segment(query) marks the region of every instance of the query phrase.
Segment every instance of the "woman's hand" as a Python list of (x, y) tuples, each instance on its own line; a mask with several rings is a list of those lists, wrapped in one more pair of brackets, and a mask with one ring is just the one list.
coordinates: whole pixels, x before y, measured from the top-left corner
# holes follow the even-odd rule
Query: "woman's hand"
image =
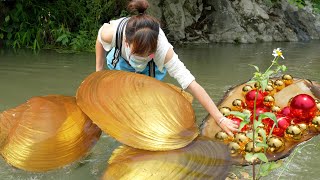
[(223, 117), (220, 118), (217, 122), (218, 125), (227, 133), (229, 134), (227, 135), (233, 136), (233, 132), (237, 132), (239, 131), (238, 128), (239, 128), (237, 123), (236, 122), (231, 120), (232, 119), (228, 119), (228, 118), (223, 116)]
[(219, 110), (205, 90), (195, 81), (193, 81), (188, 87), (188, 89), (192, 94), (200, 103), (209, 113), (216, 121), (217, 126), (218, 125), (226, 132), (231, 136), (234, 134), (231, 132), (236, 132), (238, 131), (238, 127), (237, 123), (223, 116)]

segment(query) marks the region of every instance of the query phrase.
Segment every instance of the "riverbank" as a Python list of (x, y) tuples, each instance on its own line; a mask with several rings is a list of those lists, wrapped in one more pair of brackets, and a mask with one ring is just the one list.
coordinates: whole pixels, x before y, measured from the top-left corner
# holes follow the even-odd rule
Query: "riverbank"
[(231, 1), (227, 0), (209, 0), (205, 1), (199, 0), (195, 0), (181, 1), (177, 2), (173, 0), (167, 0), (163, 2), (160, 0), (150, 0), (152, 5), (150, 13), (163, 20), (169, 40), (176, 43), (206, 43), (217, 42), (240, 43), (272, 42), (289, 41), (307, 41), (320, 38), (320, 16), (317, 9), (311, 1), (299, 1), (275, 0), (235, 0)]

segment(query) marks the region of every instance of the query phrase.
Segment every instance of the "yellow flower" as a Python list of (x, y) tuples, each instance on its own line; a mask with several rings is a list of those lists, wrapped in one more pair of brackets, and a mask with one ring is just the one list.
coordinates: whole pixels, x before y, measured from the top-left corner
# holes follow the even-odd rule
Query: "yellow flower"
[(280, 48), (275, 49), (273, 50), (273, 54), (271, 54), (275, 57), (276, 57), (280, 56), (283, 60), (284, 59), (284, 55), (283, 57), (282, 52)]

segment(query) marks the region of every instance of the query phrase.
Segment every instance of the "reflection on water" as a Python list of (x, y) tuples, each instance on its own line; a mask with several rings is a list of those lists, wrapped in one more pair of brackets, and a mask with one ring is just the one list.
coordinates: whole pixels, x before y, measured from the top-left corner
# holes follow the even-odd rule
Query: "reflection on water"
[[(180, 58), (195, 76), (197, 81), (206, 89), (215, 102), (218, 102), (228, 88), (235, 85), (246, 81), (251, 77), (254, 70), (247, 64), (253, 64), (259, 66), (262, 70), (268, 67), (273, 57), (271, 54), (274, 48), (281, 47), (285, 58), (281, 63), (285, 64), (288, 68), (287, 73), (297, 77), (320, 81), (320, 63), (319, 40), (307, 43), (300, 42), (292, 43), (273, 43), (251, 44), (236, 45), (230, 44), (218, 44), (181, 47), (175, 49)], [(24, 102), (34, 96), (38, 96), (52, 94), (58, 94), (74, 96), (77, 89), (84, 78), (94, 71), (95, 67), (95, 58), (94, 54), (60, 54), (50, 51), (42, 51), (38, 56), (28, 52), (10, 53), (2, 50), (0, 53), (0, 81), (1, 85), (0, 98), (0, 111), (14, 107)], [(99, 179), (107, 166), (107, 162), (112, 152), (120, 144), (106, 135), (102, 135), (96, 146), (92, 150), (89, 156), (64, 168), (46, 173), (29, 173), (13, 168), (6, 164), (2, 157), (0, 160), (0, 179)], [(281, 179), (301, 179), (305, 177), (309, 179), (318, 179), (318, 161), (320, 161), (320, 146), (308, 146), (300, 151), (298, 151), (288, 167), (284, 172)], [(208, 114), (197, 101), (193, 105), (196, 112), (198, 124)], [(319, 137), (316, 137), (309, 141), (303, 145), (314, 144), (319, 144)], [(164, 81), (176, 84), (175, 80), (168, 76)], [(276, 171), (273, 175), (269, 175), (268, 178), (276, 178), (280, 171)], [(239, 169), (249, 171), (250, 167), (244, 167)], [(292, 155), (284, 160), (288, 162)]]

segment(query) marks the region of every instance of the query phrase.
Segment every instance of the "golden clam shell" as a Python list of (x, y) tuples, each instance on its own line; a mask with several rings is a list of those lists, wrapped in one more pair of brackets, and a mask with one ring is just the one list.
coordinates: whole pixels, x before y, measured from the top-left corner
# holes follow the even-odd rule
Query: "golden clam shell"
[(126, 146), (116, 149), (109, 160), (109, 165), (104, 174), (102, 179), (105, 180), (111, 179), (134, 180), (146, 179), (150, 180), (167, 179), (225, 179), (227, 175), (230, 163), (230, 154), (226, 145), (203, 137), (199, 137), (186, 147), (180, 149), (168, 151), (160, 151), (156, 152), (136, 149)]
[(81, 110), (76, 104), (74, 97), (63, 96), (59, 95), (49, 95), (51, 96), (34, 97), (30, 99), (25, 103), (15, 108), (4, 111), (0, 115), (0, 141), (0, 152), (6, 161), (13, 166), (24, 170), (37, 172), (50, 170), (62, 167), (77, 160), (86, 155), (95, 144), (100, 137), (101, 131)]
[(84, 80), (78, 89), (76, 97), (79, 106), (92, 120), (96, 124), (106, 133), (113, 137), (122, 143), (135, 148), (149, 150), (170, 150), (184, 147), (193, 141), (199, 134), (197, 126), (195, 122), (195, 115), (191, 103), (180, 93), (167, 84), (147, 76), (135, 73), (112, 70), (106, 70), (93, 73)]

